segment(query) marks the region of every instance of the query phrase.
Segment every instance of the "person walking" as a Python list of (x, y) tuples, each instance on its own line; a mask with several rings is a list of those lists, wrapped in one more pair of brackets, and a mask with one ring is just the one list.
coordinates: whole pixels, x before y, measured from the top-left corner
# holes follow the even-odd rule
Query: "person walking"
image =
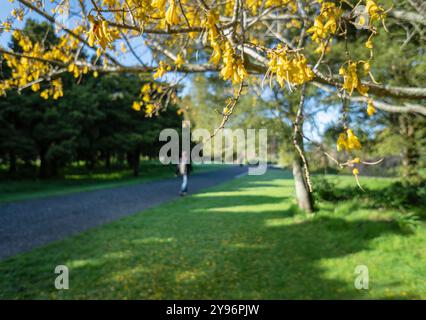
[(182, 177), (182, 182), (180, 191), (180, 195), (183, 196), (187, 195), (188, 189), (188, 177), (190, 173), (192, 170), (192, 165), (191, 165), (186, 151), (183, 151), (182, 154), (180, 161), (177, 167), (177, 171)]

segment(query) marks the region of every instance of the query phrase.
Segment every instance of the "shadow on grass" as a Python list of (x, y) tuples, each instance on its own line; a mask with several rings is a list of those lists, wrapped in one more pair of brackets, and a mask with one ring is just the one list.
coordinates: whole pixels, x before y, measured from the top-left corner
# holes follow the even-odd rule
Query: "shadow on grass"
[[(355, 299), (369, 298), (366, 293), (356, 290), (353, 285), (355, 264), (347, 267), (346, 273), (348, 281), (327, 277), (320, 263), (324, 259), (344, 257), (369, 248), (370, 241), (385, 234), (400, 233), (397, 227), (393, 222), (364, 220), (348, 221), (340, 218), (322, 217), (297, 221), (288, 218), (296, 213), (292, 206), (285, 210), (278, 206), (276, 210), (254, 211), (241, 211), (236, 214), (232, 209), (235, 203), (248, 203), (253, 206), (268, 204), (279, 204), (284, 198), (261, 196), (222, 196), (200, 195), (162, 206), (147, 213), (133, 216), (21, 256), (0, 263), (0, 298), (52, 298), (77, 299), (81, 298), (176, 299)], [(56, 291), (53, 285), (55, 277), (54, 269), (59, 263), (70, 267), (70, 290)], [(220, 208), (220, 212), (210, 211)]]

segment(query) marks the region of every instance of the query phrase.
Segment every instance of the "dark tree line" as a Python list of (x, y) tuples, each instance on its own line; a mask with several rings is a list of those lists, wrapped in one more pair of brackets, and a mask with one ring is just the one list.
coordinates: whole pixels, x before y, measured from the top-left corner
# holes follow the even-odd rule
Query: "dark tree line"
[[(6, 97), (0, 97), (0, 165), (6, 168), (12, 176), (28, 171), (42, 179), (57, 176), (63, 168), (76, 161), (83, 161), (89, 170), (99, 165), (111, 166), (112, 160), (131, 166), (135, 175), (139, 175), (139, 163), (141, 156), (156, 158), (161, 146), (158, 140), (159, 132), (165, 128), (179, 128), (181, 123), (176, 106), (171, 105), (157, 117), (147, 118), (143, 110), (138, 112), (131, 108), (133, 102), (137, 97), (141, 88), (148, 80), (132, 74), (126, 75), (106, 75), (95, 78), (91, 74), (75, 80), (71, 75), (64, 78), (64, 88), (65, 96), (58, 100), (43, 100), (38, 93), (33, 93), (30, 88), (17, 93), (14, 89), (8, 92)], [(41, 24), (28, 20), (25, 29), (28, 35), (35, 40), (42, 36), (47, 43), (57, 41), (50, 26), (45, 23)], [(3, 61), (1, 61), (1, 72), (5, 77), (10, 71)], [(19, 53), (19, 47), (13, 40), (9, 46)]]
[(71, 79), (66, 95), (59, 100), (43, 100), (36, 94), (26, 92), (21, 94), (10, 92), (6, 98), (0, 98), (0, 158), (2, 163), (7, 164), (10, 174), (16, 174), (20, 170), (32, 170), (37, 172), (39, 178), (46, 178), (58, 175), (63, 168), (75, 161), (83, 161), (89, 170), (98, 165), (110, 166), (113, 159), (127, 164), (134, 170), (134, 174), (138, 175), (140, 157), (157, 158), (161, 145), (157, 138), (163, 128), (179, 128), (181, 119), (177, 114), (175, 106), (169, 106), (167, 111), (154, 118), (147, 118), (143, 111), (137, 112), (130, 108), (143, 82), (134, 76), (121, 75), (86, 79), (78, 85), (73, 85)]

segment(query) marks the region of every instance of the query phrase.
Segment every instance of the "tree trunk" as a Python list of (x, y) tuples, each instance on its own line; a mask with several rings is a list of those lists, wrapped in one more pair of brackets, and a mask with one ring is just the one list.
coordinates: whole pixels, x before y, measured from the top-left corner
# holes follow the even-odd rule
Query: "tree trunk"
[(12, 174), (16, 173), (16, 156), (15, 152), (10, 152), (9, 157), (9, 173)]
[(401, 135), (405, 138), (405, 144), (402, 149), (402, 170), (403, 178), (407, 181), (416, 181), (419, 177), (417, 169), (419, 157), (419, 153), (417, 149), (415, 134), (415, 130), (414, 126), (413, 121), (410, 117), (404, 115), (399, 117), (400, 127), (400, 131)]
[(313, 213), (314, 204), (313, 203), (313, 197), (309, 191), (304, 178), (301, 161), (297, 155), (295, 155), (295, 159), (293, 161), (293, 174), (295, 185), (296, 193), (296, 197), (298, 204), (299, 208), (303, 210), (308, 213)]
[(293, 142), (295, 149), (293, 159), (293, 175), (295, 183), (296, 197), (300, 209), (301, 209), (308, 213), (313, 213), (314, 209), (314, 205), (313, 200), (309, 174), (309, 168), (306, 156), (304, 152), (303, 129), (303, 125), (304, 121), (303, 112), (306, 90), (306, 86), (305, 83), (302, 87), (299, 105), (295, 115), (296, 115), (293, 125)]
[(140, 159), (140, 155), (139, 151), (135, 151), (134, 153), (133, 160), (133, 174), (135, 177), (139, 176)]

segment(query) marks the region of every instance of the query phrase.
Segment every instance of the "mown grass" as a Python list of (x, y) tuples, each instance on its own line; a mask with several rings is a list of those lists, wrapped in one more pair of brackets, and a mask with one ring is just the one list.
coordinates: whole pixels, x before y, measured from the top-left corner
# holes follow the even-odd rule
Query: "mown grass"
[[(394, 210), (372, 209), (366, 205), (349, 200), (337, 203), (320, 201), (318, 213), (312, 218), (297, 211), (293, 198), (293, 184), (290, 173), (271, 169), (265, 176), (240, 178), (198, 194), (177, 200), (16, 257), (0, 262), (0, 298), (63, 299), (323, 299), (426, 299), (426, 261), (425, 252), (426, 230), (424, 221), (414, 234), (403, 233), (394, 220)], [(70, 289), (58, 291), (54, 287), (55, 265), (68, 265), (70, 272)], [(369, 290), (358, 290), (354, 288), (355, 268), (359, 265), (366, 265), (369, 270)], [(363, 182), (373, 189), (391, 183), (390, 179), (365, 178)], [(350, 183), (350, 177), (343, 177), (341, 183)]]
[[(46, 180), (30, 179), (0, 179), (0, 202), (7, 202), (58, 195), (63, 194), (110, 188), (127, 185), (174, 177), (174, 166), (169, 166), (156, 162), (141, 162), (140, 175), (134, 178), (132, 170), (128, 169), (99, 169), (89, 172), (83, 168), (72, 168), (66, 171), (63, 176), (59, 178)], [(194, 174), (207, 171), (220, 169), (221, 165), (199, 165), (194, 167)]]

